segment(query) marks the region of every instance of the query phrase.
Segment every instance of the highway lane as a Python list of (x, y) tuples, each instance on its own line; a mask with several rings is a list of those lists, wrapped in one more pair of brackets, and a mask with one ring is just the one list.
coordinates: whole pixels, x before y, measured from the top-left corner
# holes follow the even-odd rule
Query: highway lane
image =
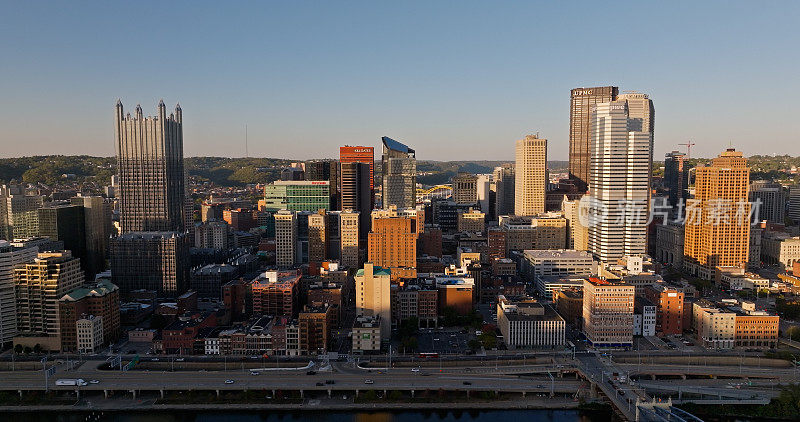
[[(96, 371), (91, 378), (85, 378), (81, 373), (59, 373), (50, 380), (50, 388), (55, 388), (55, 379), (72, 378), (82, 378), (87, 381), (96, 380), (100, 383), (81, 387), (82, 390), (122, 389), (126, 390), (141, 389), (210, 389), (231, 390), (254, 389), (352, 389), (435, 389), (529, 391), (550, 391), (550, 382), (540, 379), (530, 379), (513, 376), (483, 376), (477, 377), (468, 375), (458, 376), (422, 375), (422, 373), (409, 373), (401, 374), (396, 372), (387, 374), (367, 373), (362, 374), (322, 373), (311, 375), (293, 373), (272, 373), (255, 376), (243, 371), (213, 372), (194, 372)], [(41, 389), (44, 385), (43, 372), (25, 371), (11, 373), (5, 373), (0, 384), (0, 389)], [(557, 390), (575, 391), (582, 383), (573, 378), (556, 380)], [(334, 380), (335, 384), (325, 384), (325, 380)], [(226, 384), (225, 380), (233, 380), (234, 384)], [(365, 384), (365, 380), (372, 380), (374, 384)], [(76, 388), (69, 385), (65, 390), (73, 390)], [(323, 383), (323, 387), (316, 384)]]

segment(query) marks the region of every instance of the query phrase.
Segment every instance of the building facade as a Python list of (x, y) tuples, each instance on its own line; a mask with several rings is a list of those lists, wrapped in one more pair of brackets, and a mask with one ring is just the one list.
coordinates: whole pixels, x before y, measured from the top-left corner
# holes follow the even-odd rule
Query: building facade
[(382, 137), (383, 151), (381, 162), (382, 166), (382, 200), (383, 208), (394, 206), (401, 208), (414, 208), (416, 204), (416, 164), (415, 151), (406, 145), (387, 137)]

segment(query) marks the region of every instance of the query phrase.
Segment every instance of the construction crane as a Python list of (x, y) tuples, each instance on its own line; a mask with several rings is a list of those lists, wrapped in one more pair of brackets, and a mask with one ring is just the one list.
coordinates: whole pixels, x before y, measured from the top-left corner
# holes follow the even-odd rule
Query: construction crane
[(687, 160), (691, 158), (691, 147), (697, 145), (690, 140), (688, 143), (681, 143), (677, 145), (686, 146), (687, 148)]

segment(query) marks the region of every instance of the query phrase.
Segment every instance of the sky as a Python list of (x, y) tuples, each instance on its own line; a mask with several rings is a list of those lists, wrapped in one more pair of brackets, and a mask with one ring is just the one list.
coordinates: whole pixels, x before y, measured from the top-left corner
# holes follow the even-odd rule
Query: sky
[(0, 157), (54, 154), (114, 156), (113, 109), (118, 97), (129, 112), (140, 102), (146, 114), (154, 114), (160, 98), (171, 108), (179, 101), (184, 113), (184, 155), (245, 157), (245, 126), (249, 156), (300, 159), (337, 157), (340, 144), (380, 146), (380, 136), (388, 136), (414, 147), (420, 160), (512, 160), (515, 140), (536, 132), (548, 140), (549, 160), (568, 159), (569, 90), (573, 88), (612, 85), (647, 93), (655, 104), (655, 159), (691, 140), (693, 157), (712, 157), (731, 145), (747, 154), (800, 154), (800, 2), (707, 1), (639, 2), (373, 1), (105, 1), (57, 2), (0, 0)]

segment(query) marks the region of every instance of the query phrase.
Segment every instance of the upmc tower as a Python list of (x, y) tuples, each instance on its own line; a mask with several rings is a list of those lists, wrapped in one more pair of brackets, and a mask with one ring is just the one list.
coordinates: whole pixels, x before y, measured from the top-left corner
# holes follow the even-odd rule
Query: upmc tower
[(569, 168), (570, 178), (581, 192), (587, 191), (591, 161), (590, 142), (590, 109), (600, 103), (605, 103), (617, 100), (619, 87), (607, 86), (605, 87), (579, 88), (571, 89), (569, 149)]
[(369, 164), (370, 174), (370, 189), (374, 197), (374, 147), (362, 146), (342, 146), (340, 149), (340, 163), (362, 163)]

